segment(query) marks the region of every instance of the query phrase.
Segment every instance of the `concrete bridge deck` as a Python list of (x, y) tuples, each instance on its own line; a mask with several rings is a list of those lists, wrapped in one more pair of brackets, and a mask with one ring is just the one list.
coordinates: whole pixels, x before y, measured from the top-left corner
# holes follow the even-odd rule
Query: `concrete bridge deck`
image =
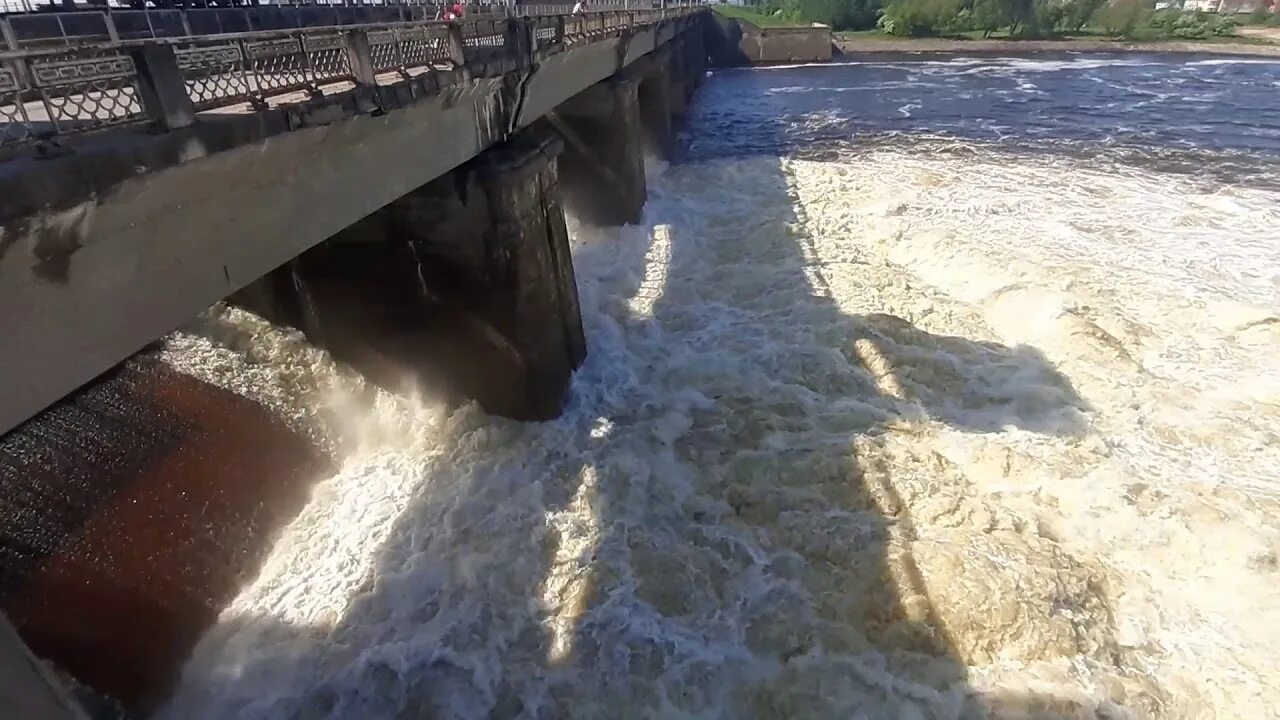
[[(408, 22), (107, 43), (0, 54), (0, 305), (7, 309), (0, 320), (0, 433), (9, 430), (216, 302), (238, 291), (371, 214), (514, 137), (584, 91), (624, 71), (649, 73), (675, 85), (696, 83), (704, 65), (700, 8), (515, 18), (482, 18), (462, 23)], [(554, 126), (576, 135), (609, 126), (560, 121)], [(618, 177), (601, 168), (597, 184), (614, 185)], [(602, 130), (591, 142), (612, 142)], [(646, 94), (666, 101), (667, 89)]]

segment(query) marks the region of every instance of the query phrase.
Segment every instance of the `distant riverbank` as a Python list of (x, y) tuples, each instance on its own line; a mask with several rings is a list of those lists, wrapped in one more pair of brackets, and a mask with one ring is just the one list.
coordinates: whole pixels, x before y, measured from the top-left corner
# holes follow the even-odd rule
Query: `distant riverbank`
[(958, 52), (988, 54), (1009, 54), (1033, 52), (1164, 52), (1254, 55), (1280, 58), (1280, 44), (1271, 44), (1238, 42), (1196, 42), (1174, 41), (1139, 42), (1117, 40), (1095, 39), (1023, 40), (872, 37), (844, 38), (837, 36), (833, 41), (836, 49), (843, 54), (875, 52)]

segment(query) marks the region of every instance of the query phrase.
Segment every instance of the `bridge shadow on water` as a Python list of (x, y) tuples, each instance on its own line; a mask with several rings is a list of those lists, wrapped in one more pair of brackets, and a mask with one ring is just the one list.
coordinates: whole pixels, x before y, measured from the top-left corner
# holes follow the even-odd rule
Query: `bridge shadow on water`
[[(165, 716), (440, 718), (678, 717), (1065, 718), (1124, 717), (1115, 705), (1046, 693), (971, 688), (966, 667), (999, 661), (1006, 636), (1050, 620), (1060, 607), (1013, 619), (983, 613), (1027, 613), (1015, 598), (948, 597), (933, 590), (1017, 590), (1019, 582), (966, 581), (968, 555), (940, 540), (921, 543), (912, 510), (963, 514), (963, 475), (926, 446), (901, 439), (945, 428), (984, 434), (1012, 427), (1036, 433), (1075, 436), (1084, 432), (1086, 403), (1037, 349), (933, 334), (890, 314), (847, 314), (832, 295), (828, 268), (806, 231), (786, 164), (775, 156), (695, 161), (671, 167), (645, 220), (664, 229), (603, 232), (575, 252), (590, 351), (564, 418), (527, 426), (500, 420), (461, 423), (440, 440), (448, 446), (378, 549), (371, 575), (334, 623), (289, 625), (267, 616), (226, 619), (205, 640), (186, 670), (186, 686)], [(1072, 628), (1069, 617), (1047, 642), (1108, 662), (1110, 628)], [(1065, 588), (1044, 604), (1080, 605), (1094, 590)], [(709, 178), (737, 192), (719, 199), (704, 189)], [(920, 546), (931, 548), (929, 568), (916, 559)]]

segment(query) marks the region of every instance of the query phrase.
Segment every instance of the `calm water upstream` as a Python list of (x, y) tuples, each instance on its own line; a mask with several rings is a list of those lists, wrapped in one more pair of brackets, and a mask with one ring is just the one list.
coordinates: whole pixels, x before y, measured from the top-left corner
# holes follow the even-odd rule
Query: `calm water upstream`
[(852, 63), (715, 73), (696, 99), (682, 162), (653, 170), (644, 225), (613, 230), (575, 226), (575, 257), (591, 354), (575, 380), (571, 408), (559, 421), (528, 426), (441, 404), (435, 387), (408, 398), (380, 393), (298, 337), (239, 311), (219, 307), (165, 344), (172, 365), (263, 402), (332, 447), (341, 465), (282, 534), (264, 567), (203, 638), (162, 718), (203, 718), (1280, 718), (1280, 105), (1280, 62), (1156, 56), (1067, 55), (1020, 60), (878, 55)]

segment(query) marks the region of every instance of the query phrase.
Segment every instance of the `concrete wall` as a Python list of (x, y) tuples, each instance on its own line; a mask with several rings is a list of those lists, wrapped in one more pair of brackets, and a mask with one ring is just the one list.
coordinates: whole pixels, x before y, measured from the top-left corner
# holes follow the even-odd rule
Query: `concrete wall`
[(782, 28), (764, 28), (744, 33), (740, 43), (741, 50), (756, 63), (818, 62), (830, 60), (832, 53), (832, 41), (830, 28), (825, 26)]
[(829, 26), (809, 26), (761, 28), (749, 22), (716, 14), (714, 22), (708, 24), (710, 56), (715, 65), (724, 67), (758, 64), (828, 61), (832, 55), (832, 36)]

